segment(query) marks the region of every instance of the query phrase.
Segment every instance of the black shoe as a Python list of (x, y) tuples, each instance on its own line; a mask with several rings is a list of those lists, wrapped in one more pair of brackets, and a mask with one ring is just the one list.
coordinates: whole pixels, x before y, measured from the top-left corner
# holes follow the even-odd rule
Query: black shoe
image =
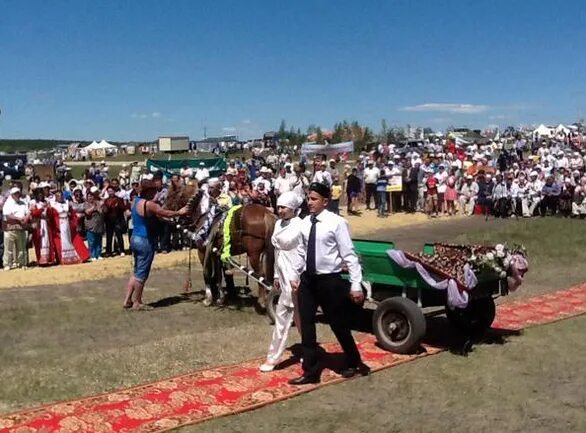
[(344, 378), (351, 378), (358, 374), (362, 376), (366, 376), (370, 374), (371, 369), (366, 364), (362, 364), (357, 367), (350, 367), (345, 369), (341, 372), (341, 376)]
[(320, 380), (319, 376), (306, 376), (304, 375), (290, 380), (287, 382), (291, 385), (299, 385), (312, 384), (316, 384), (320, 382)]

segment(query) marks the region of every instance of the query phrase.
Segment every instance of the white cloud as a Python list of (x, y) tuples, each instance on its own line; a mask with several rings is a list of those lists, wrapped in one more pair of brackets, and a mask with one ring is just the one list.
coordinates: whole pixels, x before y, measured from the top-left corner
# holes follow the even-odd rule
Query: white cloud
[(246, 125), (250, 125), (252, 123), (251, 120), (247, 119), (246, 119), (242, 121), (242, 124)]
[(488, 110), (490, 106), (484, 105), (464, 104), (442, 103), (425, 103), (420, 105), (402, 107), (399, 111), (418, 112), (443, 112), (447, 113), (470, 114), (482, 113)]
[(133, 113), (130, 118), (137, 119), (158, 118), (162, 117), (161, 116), (161, 113), (159, 112), (153, 112), (149, 114), (145, 113)]
[(489, 119), (492, 120), (503, 120), (509, 118), (509, 116), (502, 114), (498, 114), (500, 115), (495, 115), (489, 116)]
[(235, 132), (236, 130), (236, 128), (234, 127), (223, 127), (222, 130), (224, 133)]

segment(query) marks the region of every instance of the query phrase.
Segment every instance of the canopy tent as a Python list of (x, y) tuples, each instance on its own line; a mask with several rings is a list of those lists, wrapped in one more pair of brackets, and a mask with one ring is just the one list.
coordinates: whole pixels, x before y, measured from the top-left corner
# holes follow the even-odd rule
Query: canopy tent
[(533, 133), (535, 135), (550, 137), (553, 135), (553, 131), (551, 127), (546, 127), (546, 126), (542, 124), (534, 130)]
[(106, 140), (102, 139), (98, 144), (103, 148), (105, 149), (108, 148), (115, 148), (116, 146), (109, 143)]
[(570, 131), (570, 129), (562, 124), (560, 124), (555, 128), (555, 132), (557, 133), (561, 133), (568, 134)]
[(104, 140), (103, 140), (98, 143), (94, 141), (84, 149), (91, 151), (96, 150), (100, 150), (113, 149), (117, 147), (113, 145)]
[(166, 177), (170, 177), (173, 174), (178, 174), (181, 168), (187, 165), (189, 167), (193, 169), (199, 168), (202, 161), (209, 172), (211, 177), (217, 177), (224, 173), (227, 167), (226, 162), (224, 158), (211, 158), (209, 159), (195, 159), (173, 160), (147, 160), (147, 167), (150, 172), (162, 171)]

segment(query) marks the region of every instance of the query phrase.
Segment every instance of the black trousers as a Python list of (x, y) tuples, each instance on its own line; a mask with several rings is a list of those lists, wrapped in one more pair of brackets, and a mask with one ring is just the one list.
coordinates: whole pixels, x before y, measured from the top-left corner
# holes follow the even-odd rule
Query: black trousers
[(559, 197), (555, 196), (544, 196), (541, 201), (539, 206), (540, 208), (540, 214), (542, 217), (546, 216), (547, 211), (550, 209), (551, 215), (555, 215), (557, 212), (559, 201)]
[(408, 212), (412, 213), (416, 212), (417, 208), (418, 191), (417, 188), (413, 189), (409, 188), (404, 191), (404, 196), (405, 210)]
[(303, 370), (305, 376), (317, 376), (320, 371), (318, 360), (316, 329), (316, 313), (319, 305), (345, 354), (347, 367), (358, 367), (361, 363), (361, 358), (351, 332), (350, 322), (352, 307), (352, 302), (349, 295), (350, 284), (347, 280), (343, 280), (339, 274), (317, 275), (310, 276), (304, 273), (301, 277), (298, 299), (301, 324), (301, 330), (303, 354)]
[(374, 209), (378, 209), (378, 200), (376, 192), (376, 184), (366, 183), (365, 186), (365, 203), (368, 210), (370, 207), (371, 196), (374, 200)]
[(116, 239), (115, 252), (120, 253), (124, 253), (124, 242), (123, 237), (124, 229), (118, 222), (114, 222), (107, 220), (105, 221), (106, 235), (106, 254), (111, 255), (113, 251), (112, 244), (115, 236)]

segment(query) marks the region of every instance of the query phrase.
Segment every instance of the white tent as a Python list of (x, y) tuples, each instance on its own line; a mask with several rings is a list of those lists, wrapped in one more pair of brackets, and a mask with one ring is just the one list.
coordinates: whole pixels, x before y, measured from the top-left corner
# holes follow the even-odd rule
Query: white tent
[(98, 144), (102, 147), (100, 148), (106, 149), (111, 148), (109, 149), (117, 147), (107, 142), (106, 140), (102, 139)]
[(556, 127), (555, 132), (559, 134), (559, 133), (563, 133), (568, 134), (570, 131), (571, 130), (562, 124), (560, 124)]
[(554, 134), (554, 130), (553, 129), (542, 124), (532, 132), (535, 135), (550, 137)]
[(98, 144), (95, 140), (89, 145), (84, 149), (91, 151), (94, 150), (99, 150), (112, 149), (117, 147), (109, 143), (104, 140), (101, 140)]

